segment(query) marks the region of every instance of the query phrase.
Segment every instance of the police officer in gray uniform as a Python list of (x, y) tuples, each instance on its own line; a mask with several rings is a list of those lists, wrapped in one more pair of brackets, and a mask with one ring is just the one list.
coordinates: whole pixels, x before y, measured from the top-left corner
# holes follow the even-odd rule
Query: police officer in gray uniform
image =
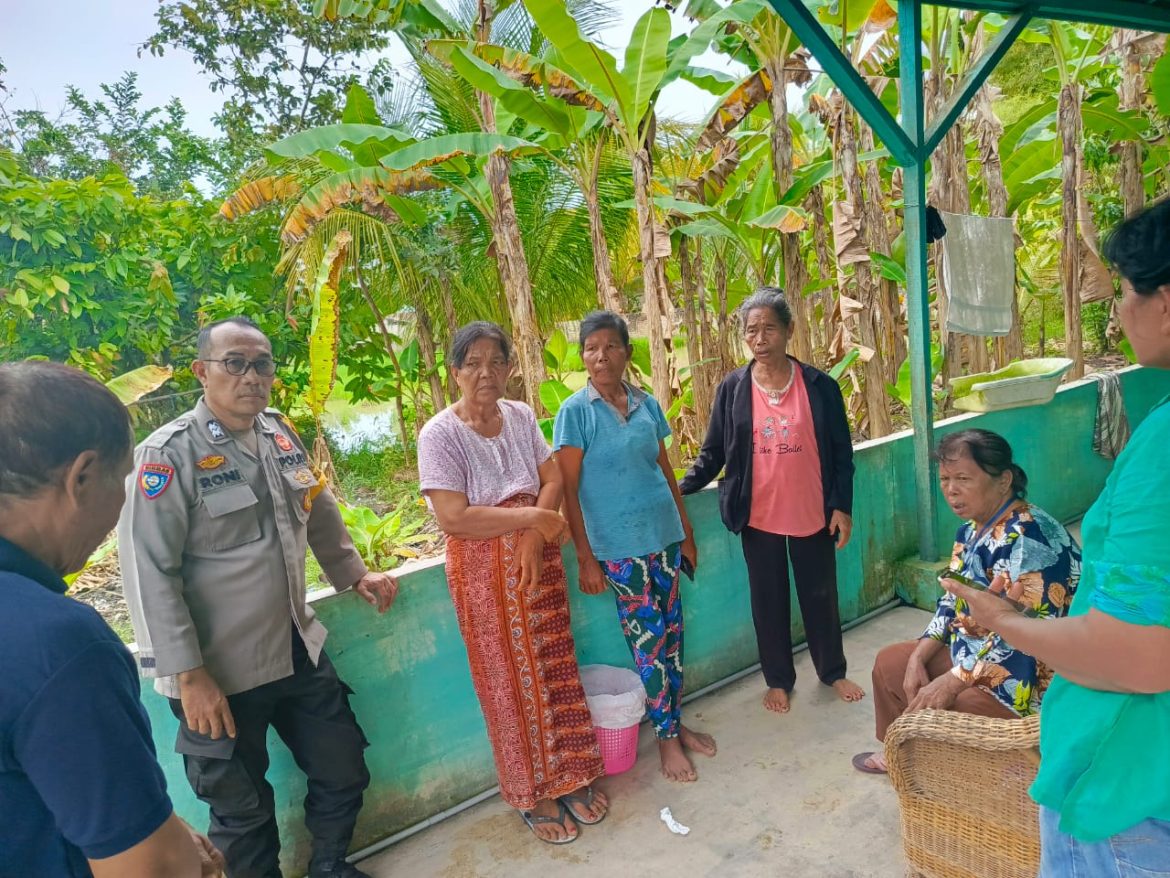
[(381, 613), (391, 606), (398, 584), (389, 574), (368, 572), (344, 527), (336, 503), (290, 422), (268, 406), (275, 371), (270, 342), (248, 318), (233, 318), (206, 326), (199, 334), (199, 358), (191, 367), (205, 391), (195, 409), (162, 427), (139, 445), (118, 532), (123, 584), (137, 638), (141, 670), (169, 700), (180, 724), (176, 748), (184, 757), (187, 776), (196, 795), (211, 807), (210, 837), (226, 857), (228, 878), (268, 878), (281, 875), (273, 790), (264, 777), (268, 764), (266, 732), (272, 725), (308, 778), (304, 820), (313, 838), (310, 878), (354, 878), (365, 874), (344, 861), (369, 777), (362, 752), (367, 742), (348, 703), (349, 693), (323, 649), (326, 631), (306, 602), (305, 553), (310, 546), (336, 591), (352, 589)]

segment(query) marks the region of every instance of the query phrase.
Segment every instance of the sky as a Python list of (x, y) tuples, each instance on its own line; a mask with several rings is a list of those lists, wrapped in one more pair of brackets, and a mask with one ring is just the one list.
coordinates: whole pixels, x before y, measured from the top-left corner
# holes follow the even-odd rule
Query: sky
[[(222, 105), (222, 96), (211, 92), (202, 74), (187, 55), (174, 51), (159, 59), (147, 53), (138, 58), (138, 46), (154, 32), (155, 0), (42, 0), (30, 2), (0, 0), (5, 9), (0, 34), (0, 60), (8, 67), (4, 80), (9, 92), (8, 109), (41, 109), (54, 118), (64, 106), (66, 85), (75, 85), (89, 97), (99, 97), (99, 84), (117, 80), (126, 69), (139, 72), (138, 85), (144, 96), (142, 106), (161, 106), (177, 95), (187, 110), (189, 128), (206, 136), (216, 133), (210, 119)], [(701, 121), (714, 105), (712, 96), (681, 80), (665, 89), (659, 103), (660, 115), (692, 122)], [(635, 21), (652, 5), (652, 0), (614, 0), (622, 15), (619, 22), (600, 36), (602, 40), (620, 59)], [(736, 75), (736, 70), (721, 56), (709, 52), (692, 63)], [(675, 35), (690, 28), (680, 14), (672, 13)], [(393, 63), (405, 63), (406, 54), (398, 44), (389, 52)]]

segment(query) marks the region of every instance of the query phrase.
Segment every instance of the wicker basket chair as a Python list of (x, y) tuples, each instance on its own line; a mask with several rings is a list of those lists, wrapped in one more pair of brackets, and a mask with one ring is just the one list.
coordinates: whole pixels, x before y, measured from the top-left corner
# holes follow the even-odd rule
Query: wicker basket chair
[(1039, 766), (1039, 715), (1018, 719), (994, 719), (951, 711), (925, 710), (901, 716), (887, 731), (885, 746), (890, 778), (899, 798), (904, 848), (911, 874), (923, 878), (1035, 878), (1040, 860), (1038, 809), (1027, 793)]

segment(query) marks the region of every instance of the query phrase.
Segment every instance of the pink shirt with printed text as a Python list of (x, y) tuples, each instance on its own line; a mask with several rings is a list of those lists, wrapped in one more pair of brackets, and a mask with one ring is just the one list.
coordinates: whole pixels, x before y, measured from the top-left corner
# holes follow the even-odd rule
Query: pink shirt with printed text
[(813, 535), (826, 526), (821, 466), (806, 385), (799, 365), (792, 363), (795, 374), (790, 389), (774, 404), (753, 380), (752, 393), (753, 428), (751, 513), (748, 524), (752, 528), (770, 533), (800, 537)]

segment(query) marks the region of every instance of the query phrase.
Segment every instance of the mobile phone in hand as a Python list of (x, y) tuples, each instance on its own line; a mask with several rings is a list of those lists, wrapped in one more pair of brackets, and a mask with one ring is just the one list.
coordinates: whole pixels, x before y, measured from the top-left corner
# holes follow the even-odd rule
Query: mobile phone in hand
[(1040, 612), (1034, 608), (1015, 600), (1000, 592), (991, 592), (988, 585), (974, 580), (959, 573), (949, 568), (944, 568), (938, 572), (938, 579), (941, 583), (944, 579), (949, 579), (973, 589), (990, 593), (1010, 604), (1015, 609), (1025, 615), (1034, 618), (1040, 617)]
[(695, 570), (693, 565), (690, 560), (686, 556), (682, 556), (680, 566), (680, 572), (693, 582)]

